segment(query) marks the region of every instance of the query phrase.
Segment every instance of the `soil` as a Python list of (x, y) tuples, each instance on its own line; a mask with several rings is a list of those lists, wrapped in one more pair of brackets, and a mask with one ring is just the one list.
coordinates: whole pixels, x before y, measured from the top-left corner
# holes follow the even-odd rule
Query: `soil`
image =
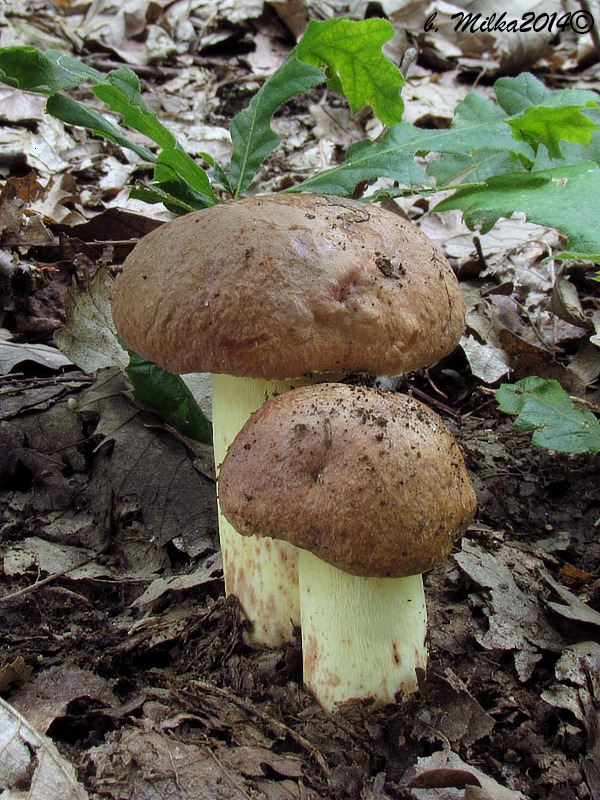
[[(225, 598), (216, 558), (214, 486), (206, 456), (147, 412), (134, 412), (127, 438), (151, 429), (162, 462), (168, 464), (174, 449), (198, 482), (191, 490), (187, 471), (171, 502), (182, 492), (204, 526), (189, 549), (201, 548), (193, 559), (167, 522), (166, 543), (147, 541), (152, 518), (139, 501), (139, 481), (155, 482), (152, 458), (147, 458), (147, 476), (137, 473), (134, 493), (124, 479), (117, 432), (104, 435), (112, 408), (98, 406), (99, 385), (115, 388), (122, 378), (104, 373), (94, 380), (74, 370), (56, 377), (11, 377), (4, 385), (6, 411), (0, 429), (5, 445), (0, 513), (3, 552), (9, 556), (2, 579), (2, 679), (4, 697), (42, 727), (74, 765), (92, 797), (163, 797), (374, 798), (495, 796), (471, 793), (481, 784), (476, 768), (499, 785), (531, 799), (595, 797), (596, 754), (594, 722), (554, 702), (557, 685), (579, 696), (582, 688), (574, 672), (566, 683), (554, 672), (565, 647), (595, 639), (598, 622), (557, 611), (555, 583), (597, 607), (599, 552), (595, 530), (599, 514), (598, 462), (590, 457), (560, 457), (531, 446), (529, 435), (517, 432), (485, 394), (468, 390), (446, 421), (461, 442), (478, 493), (479, 514), (452, 559), (425, 577), (430, 621), (430, 665), (418, 696), (378, 711), (355, 702), (336, 715), (324, 713), (302, 687), (300, 643), (271, 652), (244, 645), (244, 626), (233, 598)], [(206, 787), (196, 794), (177, 793), (177, 770), (165, 768), (166, 748), (174, 742), (199, 754), (195, 768)], [(33, 547), (34, 540), (75, 549), (105, 571), (96, 575), (76, 570), (61, 575)], [(148, 569), (158, 561), (165, 576), (203, 574), (185, 588), (162, 591), (149, 603), (136, 602), (150, 583)], [(417, 375), (397, 388), (421, 396), (442, 385), (443, 375)], [(459, 756), (461, 767), (440, 767), (440, 753)], [(152, 794), (158, 783), (170, 786), (173, 794)], [(152, 746), (156, 761), (153, 775), (145, 755)], [(140, 569), (140, 546), (146, 554)], [(123, 394), (118, 402), (133, 405)]]

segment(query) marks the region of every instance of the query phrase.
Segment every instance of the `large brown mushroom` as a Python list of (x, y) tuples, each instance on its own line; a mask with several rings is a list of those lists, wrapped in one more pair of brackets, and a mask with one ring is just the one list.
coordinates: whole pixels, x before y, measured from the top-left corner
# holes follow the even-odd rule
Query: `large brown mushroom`
[(417, 688), (417, 669), (426, 667), (426, 614), (422, 575), (448, 556), (456, 539), (474, 517), (476, 498), (458, 445), (438, 415), (411, 397), (341, 384), (323, 384), (296, 389), (273, 399), (253, 414), (235, 439), (221, 467), (218, 486), (222, 512), (242, 535), (260, 534), (293, 544), (300, 549), (299, 574), (304, 681), (320, 703), (330, 710), (350, 699), (369, 699), (378, 704), (392, 702), (399, 693), (408, 694)]
[[(132, 349), (174, 373), (212, 372), (215, 460), (218, 465), (249, 414), (272, 396), (304, 383), (356, 370), (382, 375), (398, 375), (437, 361), (455, 348), (464, 326), (465, 304), (455, 277), (444, 256), (421, 231), (391, 211), (345, 199), (305, 194), (285, 194), (254, 197), (215, 206), (175, 219), (144, 237), (126, 260), (113, 290), (113, 315), (118, 332)], [(299, 621), (295, 549), (263, 539), (242, 539), (221, 517), (220, 524), (226, 591), (237, 596), (244, 613), (254, 624), (254, 640), (274, 646), (289, 638)]]

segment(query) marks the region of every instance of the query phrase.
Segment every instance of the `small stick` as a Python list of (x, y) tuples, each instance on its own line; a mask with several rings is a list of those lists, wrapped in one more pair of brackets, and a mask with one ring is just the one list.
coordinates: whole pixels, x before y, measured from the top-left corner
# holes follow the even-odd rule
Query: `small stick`
[(600, 35), (596, 27), (594, 15), (592, 10), (591, 3), (587, 0), (579, 0), (579, 3), (583, 11), (584, 11), (591, 15), (592, 17), (593, 24), (590, 32), (592, 40), (596, 53), (600, 55)]
[(88, 564), (95, 559), (96, 556), (94, 555), (66, 569), (48, 576), (47, 577), (21, 589), (7, 595), (0, 597), (0, 603), (6, 602), (23, 596), (33, 592), (40, 588), (73, 571)]

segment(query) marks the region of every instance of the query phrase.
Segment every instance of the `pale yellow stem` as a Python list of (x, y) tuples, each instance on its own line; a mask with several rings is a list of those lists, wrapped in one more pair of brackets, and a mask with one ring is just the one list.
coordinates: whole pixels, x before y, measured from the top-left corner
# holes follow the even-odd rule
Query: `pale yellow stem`
[(299, 550), (299, 574), (304, 683), (322, 706), (332, 712), (343, 702), (354, 699), (372, 700), (378, 706), (395, 701), (396, 696), (405, 696), (417, 690), (417, 669), (424, 669), (427, 661), (426, 643), (427, 618), (422, 575), (400, 578), (366, 578), (349, 575), (322, 561), (310, 553)]
[[(253, 624), (247, 638), (250, 643), (274, 647), (293, 639), (293, 631), (300, 625), (297, 567), (297, 549), (291, 545), (267, 537), (241, 536), (224, 518), (219, 509), (219, 525), (226, 595), (236, 595), (244, 616)], [(268, 381), (221, 375), (213, 375), (213, 430), (215, 461), (217, 472), (230, 444), (252, 413), (273, 396), (316, 380), (305, 378), (289, 381)]]

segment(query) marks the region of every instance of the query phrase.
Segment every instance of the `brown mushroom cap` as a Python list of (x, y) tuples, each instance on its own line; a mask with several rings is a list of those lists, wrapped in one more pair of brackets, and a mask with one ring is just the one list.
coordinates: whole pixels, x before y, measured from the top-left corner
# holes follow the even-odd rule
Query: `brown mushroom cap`
[(456, 279), (444, 256), (418, 228), (390, 211), (346, 199), (306, 194), (284, 194), (253, 197), (214, 206), (173, 220), (145, 236), (127, 258), (113, 288), (113, 315), (118, 332), (132, 349), (174, 373), (206, 371), (266, 379), (296, 378), (310, 372), (323, 373), (365, 371), (383, 375), (401, 374), (435, 362), (455, 348), (464, 328), (465, 304)]
[(448, 556), (455, 541), (474, 516), (476, 499), (459, 446), (440, 418), (425, 405), (407, 396), (332, 383), (309, 386), (287, 392), (271, 400), (252, 415), (231, 446), (220, 468), (219, 497), (223, 514), (241, 535), (259, 534), (284, 539), (348, 573), (368, 577), (398, 577), (423, 573)]

